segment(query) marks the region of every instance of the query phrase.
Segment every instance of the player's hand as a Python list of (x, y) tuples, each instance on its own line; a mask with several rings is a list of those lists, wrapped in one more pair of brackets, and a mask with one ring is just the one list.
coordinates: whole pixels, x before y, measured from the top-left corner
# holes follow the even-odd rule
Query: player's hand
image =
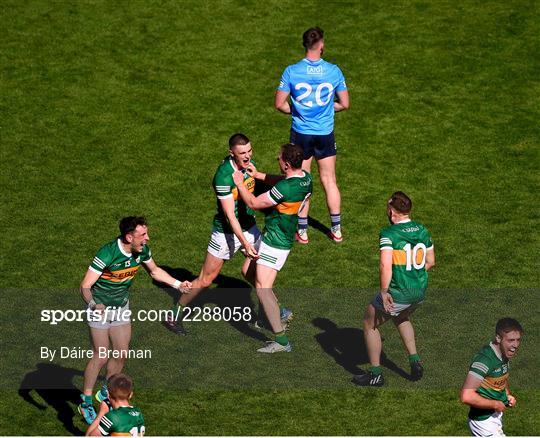
[(250, 243), (245, 243), (247, 244), (243, 245), (245, 253), (245, 255), (251, 259), (253, 259), (255, 260), (259, 258), (258, 252), (255, 249)]
[(235, 171), (233, 174), (233, 180), (236, 186), (240, 186), (243, 185), (244, 177), (244, 173), (240, 171)]
[(255, 179), (259, 179), (259, 173), (256, 168), (251, 162), (246, 169), (247, 173), (252, 177)]
[(99, 314), (103, 313), (103, 310), (104, 312), (106, 306), (103, 304), (96, 304), (92, 310), (95, 312), (97, 312)]
[(179, 285), (178, 290), (183, 294), (189, 294), (192, 288), (192, 283), (188, 281), (184, 281)]
[(508, 407), (514, 407), (516, 405), (517, 401), (515, 397), (509, 394), (508, 395)]
[(390, 293), (381, 291), (381, 295), (383, 306), (384, 309), (386, 313), (390, 313), (393, 312), (394, 308), (394, 304), (393, 299)]
[(504, 412), (506, 408), (505, 404), (503, 402), (496, 400), (494, 400), (493, 409), (497, 412)]

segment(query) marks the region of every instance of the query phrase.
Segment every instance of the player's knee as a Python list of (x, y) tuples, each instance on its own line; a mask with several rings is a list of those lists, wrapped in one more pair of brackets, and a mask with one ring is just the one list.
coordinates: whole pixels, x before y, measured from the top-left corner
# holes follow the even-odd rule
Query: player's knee
[(322, 174), (321, 173), (320, 178), (322, 185), (326, 188), (330, 188), (338, 185), (337, 184), (335, 174), (331, 173), (327, 174)]
[(100, 350), (94, 350), (94, 353), (92, 358), (91, 361), (95, 363), (99, 368), (100, 369), (106, 365), (108, 361), (108, 358), (104, 355), (100, 354)]
[(199, 286), (202, 288), (207, 288), (211, 286), (215, 277), (210, 275), (201, 275), (198, 280), (199, 280)]

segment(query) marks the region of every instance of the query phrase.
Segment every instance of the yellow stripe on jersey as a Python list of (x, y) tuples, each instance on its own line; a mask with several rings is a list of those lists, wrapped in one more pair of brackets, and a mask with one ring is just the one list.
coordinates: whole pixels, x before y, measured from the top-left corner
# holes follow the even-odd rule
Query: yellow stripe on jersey
[(295, 202), (283, 202), (279, 204), (276, 205), (276, 209), (277, 209), (279, 213), (291, 215), (297, 214), (300, 209), (302, 202), (303, 201), (299, 201)]
[[(245, 179), (243, 183), (246, 188), (247, 188), (249, 192), (253, 193), (254, 191), (255, 185), (255, 181), (253, 177), (248, 177), (250, 178)], [(233, 196), (235, 202), (238, 198), (238, 190), (236, 186), (231, 189)]]
[(498, 377), (485, 377), (480, 386), (488, 390), (503, 391), (507, 386), (509, 374), (507, 373), (503, 375)]
[(133, 267), (112, 272), (108, 269), (103, 271), (101, 278), (108, 281), (117, 282), (124, 282), (133, 278), (138, 270), (140, 266), (135, 266), (137, 267)]
[(395, 265), (406, 265), (406, 251), (404, 250), (398, 250), (394, 249), (393, 251), (392, 258), (392, 264)]

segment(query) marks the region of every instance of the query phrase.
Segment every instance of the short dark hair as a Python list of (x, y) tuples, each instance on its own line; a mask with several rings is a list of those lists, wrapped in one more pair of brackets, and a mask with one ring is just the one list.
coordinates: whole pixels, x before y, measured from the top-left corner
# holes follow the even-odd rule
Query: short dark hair
[(317, 27), (313, 27), (305, 31), (303, 35), (303, 47), (307, 50), (311, 50), (314, 46), (316, 44), (324, 38), (324, 32), (321, 28)]
[(496, 334), (502, 337), (504, 334), (513, 331), (517, 331), (521, 334), (523, 334), (523, 329), (520, 323), (515, 319), (509, 317), (505, 317), (497, 321), (495, 330)]
[(125, 217), (120, 220), (119, 227), (120, 233), (122, 238), (125, 238), (126, 235), (134, 231), (138, 225), (147, 226), (147, 222), (145, 216), (128, 216), (130, 217)]
[(287, 143), (281, 146), (281, 153), (283, 161), (289, 163), (293, 169), (301, 169), (303, 160), (304, 159), (303, 150), (301, 146), (289, 143)]
[(393, 193), (389, 201), (388, 200), (388, 205), (398, 212), (404, 214), (410, 213), (412, 206), (412, 201), (405, 193), (401, 191), (396, 191), (398, 192)]
[(233, 148), (234, 146), (241, 145), (246, 145), (250, 142), (249, 138), (245, 135), (241, 133), (237, 133), (233, 135), (232, 135), (229, 140), (229, 148)]
[(110, 398), (117, 400), (128, 400), (130, 396), (133, 391), (134, 386), (133, 381), (130, 377), (124, 374), (120, 373), (114, 375), (109, 378), (107, 385), (107, 389), (109, 393)]

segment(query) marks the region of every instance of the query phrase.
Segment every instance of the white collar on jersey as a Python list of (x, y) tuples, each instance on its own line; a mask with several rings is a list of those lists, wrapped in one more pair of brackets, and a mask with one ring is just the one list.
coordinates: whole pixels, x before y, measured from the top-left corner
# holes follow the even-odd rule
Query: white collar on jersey
[(124, 249), (123, 248), (122, 243), (120, 238), (117, 239), (118, 246), (123, 255), (125, 255), (126, 257), (130, 257), (133, 255), (130, 253), (126, 253)]
[(498, 359), (502, 361), (502, 356), (499, 349), (492, 343), (494, 342), (490, 342), (490, 346), (498, 358)]
[(410, 217), (409, 219), (405, 219), (401, 221), (396, 222), (395, 224), (399, 224), (411, 222), (411, 221)]
[(229, 159), (231, 166), (235, 172), (236, 171), (239, 170), (235, 163), (233, 158), (231, 157), (229, 157)]
[(297, 177), (300, 178), (304, 177), (306, 173), (304, 172), (306, 171), (302, 171), (302, 175), (291, 175), (285, 178), (286, 179)]

